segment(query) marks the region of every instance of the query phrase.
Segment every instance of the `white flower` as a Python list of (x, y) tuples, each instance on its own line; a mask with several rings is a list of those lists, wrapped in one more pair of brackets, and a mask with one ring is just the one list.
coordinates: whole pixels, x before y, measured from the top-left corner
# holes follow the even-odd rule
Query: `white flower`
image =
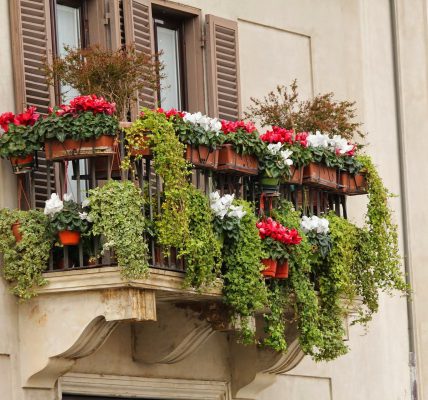
[(58, 195), (56, 193), (52, 193), (50, 200), (46, 200), (45, 205), (44, 214), (47, 215), (54, 215), (62, 210), (64, 206)]
[(279, 153), (282, 158), (282, 160), (286, 165), (291, 166), (293, 163), (293, 161), (289, 158), (293, 152), (290, 150), (283, 150), (279, 152)]
[(272, 144), (274, 143), (268, 144), (267, 148), (269, 152), (273, 155), (275, 155), (279, 153), (282, 147), (282, 143), (278, 142), (279, 143)]
[(218, 192), (214, 192), (210, 194), (210, 202), (211, 210), (213, 211), (214, 215), (222, 219), (226, 216), (242, 218), (243, 215), (246, 213), (242, 211), (242, 207), (238, 206), (233, 206), (232, 204), (234, 199), (234, 195), (227, 194), (221, 197)]
[(237, 206), (231, 205), (227, 214), (228, 217), (234, 217), (240, 219), (247, 214), (245, 213), (247, 212), (243, 211), (243, 206)]
[(85, 208), (89, 206), (90, 205), (90, 201), (89, 198), (87, 198), (83, 200), (81, 204), (83, 208)]
[(79, 216), (81, 220), (85, 220), (89, 222), (92, 222), (92, 220), (88, 214), (89, 213), (83, 212), (79, 212)]
[(70, 193), (67, 193), (63, 195), (63, 201), (71, 201), (73, 197), (74, 196)]
[(309, 146), (314, 147), (321, 147), (325, 148), (329, 147), (330, 140), (328, 136), (328, 135), (321, 134), (320, 131), (316, 131), (316, 135), (312, 134), (308, 135), (307, 139)]
[(186, 112), (184, 115), (183, 120), (192, 124), (197, 125), (201, 127), (206, 131), (212, 131), (218, 134), (221, 129), (221, 121), (216, 118), (211, 118), (205, 115), (200, 112), (194, 113), (190, 113)]
[(331, 140), (330, 138), (329, 144), (333, 151), (337, 152), (341, 155), (343, 155), (352, 150), (354, 146), (349, 144), (347, 140), (338, 135), (335, 135)]
[(306, 233), (313, 231), (320, 234), (325, 234), (329, 232), (329, 222), (328, 220), (324, 218), (320, 218), (316, 216), (306, 217), (308, 216), (304, 216), (302, 217), (301, 226), (302, 230)]

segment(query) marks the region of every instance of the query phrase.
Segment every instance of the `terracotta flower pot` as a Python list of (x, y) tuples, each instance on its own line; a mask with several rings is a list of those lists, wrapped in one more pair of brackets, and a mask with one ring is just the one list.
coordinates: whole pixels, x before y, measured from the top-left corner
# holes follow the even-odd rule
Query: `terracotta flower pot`
[(279, 178), (274, 178), (265, 176), (261, 176), (263, 177), (260, 177), (260, 183), (262, 190), (262, 192), (267, 193), (277, 193), (279, 190), (279, 185), (280, 181)]
[(325, 165), (317, 163), (311, 163), (304, 167), (303, 174), (303, 183), (306, 184), (326, 189), (337, 189), (337, 172), (335, 168), (329, 167)]
[(298, 168), (293, 165), (291, 166), (290, 167), (290, 177), (285, 179), (285, 183), (290, 184), (295, 184), (300, 185), (302, 184), (303, 176), (303, 167), (300, 167)]
[(205, 146), (197, 146), (187, 145), (186, 150), (185, 156), (186, 160), (193, 164), (196, 168), (212, 169), (216, 169), (218, 165), (219, 153), (219, 149), (213, 150)]
[(143, 135), (141, 139), (136, 142), (138, 143), (135, 147), (131, 146), (129, 151), (131, 156), (135, 156), (140, 155), (144, 157), (150, 157), (152, 154), (151, 150), (149, 146), (149, 139), (147, 135)]
[(285, 279), (288, 278), (289, 274), (289, 265), (288, 260), (283, 261), (285, 262), (279, 263), (277, 264), (276, 275), (275, 273), (275, 278), (281, 279)]
[(30, 154), (25, 156), (19, 157), (9, 157), (9, 159), (11, 163), (13, 172), (17, 174), (25, 173), (32, 170), (34, 163), (34, 158), (33, 154)]
[(258, 161), (256, 157), (251, 155), (240, 155), (234, 150), (233, 145), (229, 144), (225, 144), (220, 148), (218, 158), (218, 164), (217, 171), (224, 173), (238, 173), (242, 175), (258, 175)]
[(351, 174), (347, 172), (341, 171), (339, 179), (339, 191), (348, 195), (352, 195), (365, 194), (367, 193), (367, 182), (365, 178), (364, 174)]
[(22, 239), (22, 234), (20, 231), (21, 223), (18, 221), (13, 224), (12, 223), (11, 229), (14, 236), (16, 240), (16, 242), (20, 242)]
[(79, 244), (80, 240), (80, 232), (76, 231), (72, 231), (67, 230), (58, 232), (59, 240), (62, 245), (67, 245), (67, 246)]
[(263, 276), (268, 277), (275, 277), (277, 268), (277, 261), (272, 259), (264, 259), (260, 262), (266, 267), (262, 272)]
[(46, 160), (68, 160), (95, 157), (102, 155), (114, 155), (114, 142), (117, 136), (106, 135), (102, 135), (96, 139), (80, 140), (67, 139), (63, 142), (56, 140), (47, 140), (45, 143)]

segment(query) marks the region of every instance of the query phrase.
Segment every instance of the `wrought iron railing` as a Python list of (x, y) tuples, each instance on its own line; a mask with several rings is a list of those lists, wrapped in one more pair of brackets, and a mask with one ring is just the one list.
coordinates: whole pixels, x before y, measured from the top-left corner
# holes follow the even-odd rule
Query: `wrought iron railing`
[[(43, 197), (49, 198), (54, 189), (61, 196), (72, 190), (76, 202), (81, 203), (87, 191), (101, 185), (109, 179), (132, 180), (140, 187), (147, 200), (142, 211), (149, 220), (154, 221), (156, 210), (161, 208), (163, 186), (162, 179), (154, 173), (153, 160), (147, 158), (133, 161), (134, 172), (125, 172), (120, 169), (120, 160), (124, 155), (124, 147), (117, 144), (117, 153), (113, 155), (65, 161), (50, 161), (40, 158), (41, 162), (37, 163), (34, 171), (19, 177), (21, 185), (25, 190), (28, 206), (32, 208), (41, 207)], [(347, 218), (346, 196), (337, 191), (307, 185), (281, 184), (278, 196), (273, 200), (284, 199), (291, 201), (297, 209), (301, 210), (302, 215), (319, 215), (332, 210), (342, 217)], [(102, 237), (83, 238), (78, 246), (53, 247), (48, 270), (52, 271), (100, 267), (116, 265), (114, 254), (106, 251), (102, 256), (98, 256), (102, 245)], [(258, 177), (219, 173), (215, 171), (200, 169), (194, 169), (190, 178), (193, 184), (207, 195), (211, 192), (217, 190), (222, 194), (228, 193), (255, 203), (257, 210), (260, 206), (261, 194)], [(170, 249), (166, 257), (164, 250), (146, 233), (149, 250), (150, 265), (154, 268), (185, 271), (185, 260), (179, 258), (176, 249)], [(44, 175), (46, 184), (41, 188)], [(268, 198), (261, 201), (272, 201)]]

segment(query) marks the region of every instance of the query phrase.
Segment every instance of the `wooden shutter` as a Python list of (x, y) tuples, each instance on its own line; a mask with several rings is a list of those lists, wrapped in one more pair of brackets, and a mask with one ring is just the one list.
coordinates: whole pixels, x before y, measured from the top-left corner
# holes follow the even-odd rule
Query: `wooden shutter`
[(228, 120), (236, 120), (240, 118), (240, 107), (239, 61), (238, 40), (238, 26), (236, 21), (228, 20), (211, 15), (206, 15), (207, 60), (208, 98), (209, 115), (213, 117), (217, 117)]
[[(154, 54), (154, 42), (151, 1), (145, 0), (123, 0), (123, 15), (125, 34), (125, 40), (127, 45), (134, 45), (136, 50), (140, 52), (145, 52), (148, 54)], [(137, 110), (144, 106), (145, 107), (152, 108), (156, 107), (157, 101), (157, 96), (154, 90), (149, 86), (142, 91), (143, 92), (138, 94), (138, 99)], [(135, 117), (136, 111), (135, 109), (132, 116)]]
[[(52, 54), (52, 42), (49, 0), (12, 0), (10, 5), (13, 51), (15, 94), (16, 112), (21, 112), (26, 106), (35, 106), (42, 113), (47, 113), (48, 107), (54, 103), (54, 89), (47, 84), (45, 75), (42, 69), (44, 60), (51, 60)], [(36, 207), (44, 207), (44, 202), (47, 197), (47, 165), (43, 152), (39, 152), (39, 168), (34, 175), (35, 197)], [(52, 177), (51, 184), (51, 191), (55, 191), (54, 180)], [(51, 166), (51, 175), (53, 178), (53, 170)]]

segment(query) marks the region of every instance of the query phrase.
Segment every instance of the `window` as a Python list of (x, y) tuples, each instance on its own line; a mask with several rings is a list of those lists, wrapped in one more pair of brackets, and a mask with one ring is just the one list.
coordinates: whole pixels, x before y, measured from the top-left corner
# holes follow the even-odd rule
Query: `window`
[(166, 109), (174, 108), (179, 109), (187, 109), (185, 98), (184, 81), (183, 71), (184, 73), (183, 52), (183, 23), (179, 19), (170, 17), (158, 16), (155, 14), (153, 19), (154, 23), (155, 49), (156, 53), (160, 53), (160, 59), (165, 67), (164, 71), (165, 77), (160, 88), (158, 95), (160, 106)]

